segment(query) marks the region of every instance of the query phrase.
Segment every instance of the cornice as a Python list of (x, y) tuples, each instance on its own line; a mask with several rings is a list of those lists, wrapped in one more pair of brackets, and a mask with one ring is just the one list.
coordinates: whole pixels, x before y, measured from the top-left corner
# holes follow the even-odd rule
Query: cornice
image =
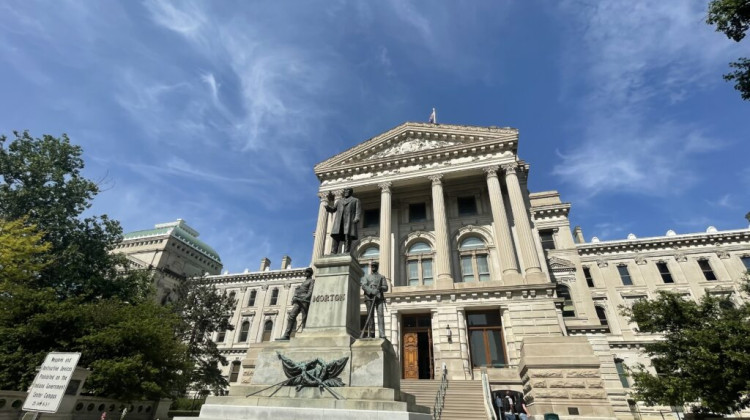
[(540, 218), (546, 218), (552, 216), (567, 216), (569, 213), (571, 207), (571, 203), (559, 203), (555, 204), (536, 206), (531, 206), (531, 212), (535, 217)]
[(261, 282), (298, 279), (305, 277), (304, 268), (296, 269), (278, 270), (246, 273), (230, 274), (214, 275), (192, 278), (196, 281), (202, 284), (224, 284), (241, 282)]
[(459, 300), (474, 299), (477, 297), (493, 297), (509, 299), (553, 297), (555, 288), (555, 285), (551, 283), (536, 285), (498, 286), (495, 284), (482, 287), (459, 289), (452, 289), (438, 290), (432, 289), (416, 290), (412, 289), (403, 291), (397, 290), (393, 290), (406, 286), (396, 286), (392, 291), (385, 294), (388, 303), (420, 301), (427, 301), (433, 298), (438, 301), (445, 300), (449, 300), (454, 301)]
[(608, 253), (636, 252), (640, 250), (662, 250), (666, 248), (682, 248), (694, 246), (708, 246), (723, 245), (735, 243), (750, 243), (750, 229), (743, 229), (739, 230), (724, 231), (713, 233), (701, 233), (642, 238), (633, 240), (620, 240), (595, 243), (575, 244), (579, 255), (592, 255)]

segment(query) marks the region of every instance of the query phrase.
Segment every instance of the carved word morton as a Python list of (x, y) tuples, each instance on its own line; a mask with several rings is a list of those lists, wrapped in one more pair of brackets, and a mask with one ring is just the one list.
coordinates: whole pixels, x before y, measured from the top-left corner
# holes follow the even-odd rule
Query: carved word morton
[(346, 294), (328, 294), (324, 295), (321, 295), (317, 296), (312, 299), (313, 302), (332, 302), (345, 301)]

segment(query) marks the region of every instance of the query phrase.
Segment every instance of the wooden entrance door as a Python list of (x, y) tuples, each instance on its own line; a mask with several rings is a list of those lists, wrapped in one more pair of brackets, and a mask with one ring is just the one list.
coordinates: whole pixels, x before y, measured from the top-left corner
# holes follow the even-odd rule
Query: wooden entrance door
[(409, 333), (405, 333), (403, 337), (403, 353), (404, 357), (403, 366), (405, 379), (419, 379), (418, 348), (418, 335), (414, 332)]

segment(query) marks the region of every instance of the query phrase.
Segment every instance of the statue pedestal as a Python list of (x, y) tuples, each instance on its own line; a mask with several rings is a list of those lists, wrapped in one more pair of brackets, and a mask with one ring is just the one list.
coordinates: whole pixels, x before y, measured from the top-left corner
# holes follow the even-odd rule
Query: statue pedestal
[[(356, 260), (347, 254), (321, 257), (315, 264), (315, 282), (305, 330), (287, 341), (279, 340), (251, 347), (244, 363), (245, 369), (253, 372), (249, 385), (232, 385), (228, 397), (208, 397), (201, 410), (200, 420), (278, 419), (330, 420), (356, 418), (360, 420), (404, 419), (417, 420), (430, 420), (429, 408), (416, 405), (413, 395), (400, 392), (400, 364), (390, 342), (385, 339), (358, 339), (360, 331), (360, 279), (363, 274)], [(278, 353), (298, 363), (318, 358), (328, 363), (348, 356), (347, 365), (339, 376), (345, 386), (331, 388), (343, 399), (337, 399), (326, 390), (315, 387), (297, 390), (292, 386), (275, 387), (259, 392), (286, 379)], [(182, 417), (175, 420), (190, 420)], [(252, 397), (245, 396), (257, 392)]]

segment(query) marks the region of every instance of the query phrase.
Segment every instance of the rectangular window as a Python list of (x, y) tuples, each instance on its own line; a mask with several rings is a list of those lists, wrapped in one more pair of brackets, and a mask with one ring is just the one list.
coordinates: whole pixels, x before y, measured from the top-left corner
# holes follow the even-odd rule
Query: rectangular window
[(424, 259), (426, 260), (422, 260), (422, 267), (423, 285), (432, 285), (433, 282), (432, 260), (428, 259)]
[(674, 281), (669, 270), (666, 262), (657, 262), (656, 265), (658, 269), (662, 279), (664, 283), (674, 283)]
[(461, 266), (463, 282), (471, 282), (475, 281), (473, 269), (472, 264), (472, 258), (469, 254), (465, 256), (461, 256), (460, 263), (461, 261)]
[(553, 234), (553, 230), (549, 229), (550, 230), (540, 230), (539, 233), (543, 250), (548, 250), (555, 249), (555, 244)]
[(712, 281), (717, 280), (717, 278), (714, 273), (708, 260), (706, 259), (702, 259), (697, 261), (706, 279), (707, 280)]
[(422, 222), (427, 220), (426, 207), (426, 203), (413, 203), (409, 205), (409, 222)]
[(458, 212), (459, 216), (472, 216), (477, 214), (477, 205), (476, 200), (474, 196), (469, 196), (465, 197), (457, 197), (458, 208)]
[(478, 271), (479, 281), (490, 281), (490, 276), (487, 258), (487, 255), (477, 255), (477, 267)]
[(469, 335), (470, 350), (472, 359), (472, 364), (476, 367), (501, 367), (505, 366), (505, 356), (500, 315), (496, 309), (495, 311), (488, 311), (467, 313), (467, 320)]
[(622, 281), (623, 285), (633, 285), (633, 283), (626, 265), (618, 265), (617, 268)]
[(235, 363), (232, 363), (230, 372), (229, 383), (233, 383), (238, 381), (239, 373), (241, 364), (239, 362)]
[(625, 369), (625, 366), (622, 359), (615, 359), (615, 364), (616, 370), (617, 372), (623, 388), (630, 388), (629, 382), (628, 380), (628, 376)]
[(365, 228), (378, 227), (380, 219), (380, 208), (376, 209), (372, 209), (364, 210), (363, 219), (363, 227)]
[(746, 270), (750, 270), (750, 257), (746, 256), (744, 256), (740, 258)]
[(251, 307), (255, 305), (255, 303), (257, 295), (257, 290), (252, 290), (250, 293), (250, 295), (248, 301), (248, 306), (250, 306)]
[(415, 286), (419, 285), (418, 260), (412, 260), (408, 262), (408, 286)]
[(583, 271), (586, 281), (587, 284), (589, 288), (594, 288), (595, 286), (589, 267), (583, 267)]

